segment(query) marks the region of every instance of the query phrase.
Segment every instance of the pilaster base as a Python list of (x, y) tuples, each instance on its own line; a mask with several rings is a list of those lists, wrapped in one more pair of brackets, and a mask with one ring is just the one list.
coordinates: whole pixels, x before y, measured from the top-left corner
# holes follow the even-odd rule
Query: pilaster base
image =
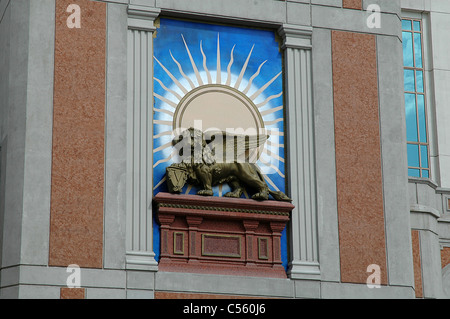
[(318, 280), (322, 279), (321, 278), (319, 263), (313, 262), (307, 262), (297, 261), (293, 260), (289, 265), (288, 276), (292, 279)]
[(126, 253), (126, 270), (135, 270), (154, 271), (158, 271), (158, 264), (155, 258), (155, 253), (144, 252), (132, 251)]

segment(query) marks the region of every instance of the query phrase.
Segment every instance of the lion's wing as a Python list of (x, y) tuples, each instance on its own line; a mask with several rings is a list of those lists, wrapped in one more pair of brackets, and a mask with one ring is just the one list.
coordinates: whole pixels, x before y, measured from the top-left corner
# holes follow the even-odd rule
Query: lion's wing
[(247, 135), (234, 134), (222, 131), (205, 132), (205, 139), (213, 152), (217, 162), (242, 162), (242, 161), (255, 163), (258, 160), (261, 153), (260, 149), (266, 142), (269, 136), (263, 134)]

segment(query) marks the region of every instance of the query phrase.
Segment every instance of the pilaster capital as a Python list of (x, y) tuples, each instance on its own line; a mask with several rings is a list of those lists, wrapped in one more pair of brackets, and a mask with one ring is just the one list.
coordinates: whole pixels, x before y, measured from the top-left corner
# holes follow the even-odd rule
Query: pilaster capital
[(303, 26), (288, 24), (283, 24), (278, 30), (279, 34), (283, 39), (282, 49), (290, 48), (297, 49), (306, 49), (310, 50), (312, 47), (312, 27), (307, 26)]
[(159, 8), (147, 7), (145, 6), (129, 5), (127, 9), (128, 17), (128, 29), (136, 29), (138, 30), (152, 32), (156, 30), (154, 23), (161, 11)]

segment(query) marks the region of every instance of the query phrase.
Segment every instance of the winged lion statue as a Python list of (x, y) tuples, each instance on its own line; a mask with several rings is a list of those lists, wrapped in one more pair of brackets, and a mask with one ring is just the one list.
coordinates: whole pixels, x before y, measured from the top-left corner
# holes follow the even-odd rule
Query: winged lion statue
[(274, 191), (270, 189), (265, 181), (261, 172), (255, 163), (260, 154), (259, 148), (269, 139), (267, 135), (259, 134), (251, 136), (237, 135), (221, 131), (203, 132), (193, 127), (183, 131), (173, 139), (172, 144), (177, 150), (178, 154), (182, 160), (178, 163), (173, 164), (166, 169), (167, 184), (170, 193), (180, 193), (185, 184), (197, 185), (201, 188), (196, 195), (213, 196), (212, 186), (226, 183), (231, 187), (231, 191), (225, 194), (224, 197), (240, 198), (244, 190), (250, 189), (254, 191), (251, 199), (260, 200), (268, 200), (270, 194), (275, 200), (291, 202), (292, 201), (287, 195), (280, 191)]

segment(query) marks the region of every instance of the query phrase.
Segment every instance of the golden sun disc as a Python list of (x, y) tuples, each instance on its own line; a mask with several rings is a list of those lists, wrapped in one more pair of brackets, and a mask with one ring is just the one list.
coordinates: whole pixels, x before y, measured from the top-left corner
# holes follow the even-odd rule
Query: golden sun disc
[(255, 129), (257, 132), (264, 127), (264, 121), (256, 105), (244, 94), (236, 89), (223, 85), (211, 84), (201, 86), (191, 91), (183, 97), (176, 108), (173, 119), (173, 129), (194, 127), (196, 121), (201, 120), (201, 124), (204, 131), (212, 129), (218, 129), (224, 131), (229, 128)]

